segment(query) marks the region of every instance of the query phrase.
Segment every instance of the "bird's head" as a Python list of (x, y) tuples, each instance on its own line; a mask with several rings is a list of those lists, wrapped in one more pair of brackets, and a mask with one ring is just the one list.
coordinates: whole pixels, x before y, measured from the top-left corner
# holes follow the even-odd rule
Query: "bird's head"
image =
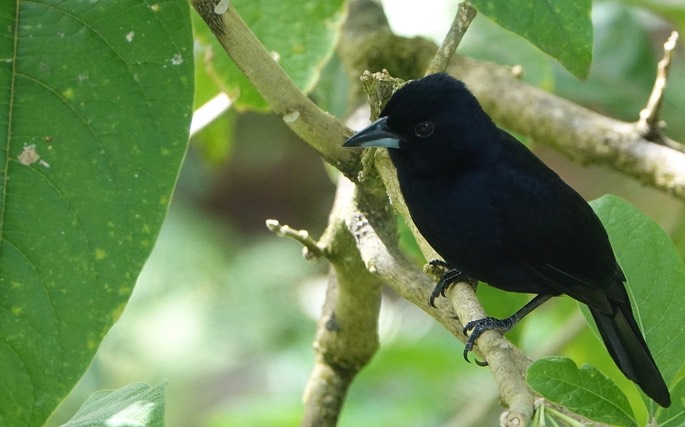
[(381, 113), (380, 118), (345, 142), (344, 147), (385, 147), (390, 149), (390, 155), (397, 168), (411, 169), (419, 174), (427, 170), (435, 171), (443, 167), (456, 167), (455, 162), (472, 161), (484, 150), (483, 142), (491, 137), (490, 132), (497, 129), (462, 82), (446, 74), (433, 74), (417, 80), (411, 81), (394, 93)]

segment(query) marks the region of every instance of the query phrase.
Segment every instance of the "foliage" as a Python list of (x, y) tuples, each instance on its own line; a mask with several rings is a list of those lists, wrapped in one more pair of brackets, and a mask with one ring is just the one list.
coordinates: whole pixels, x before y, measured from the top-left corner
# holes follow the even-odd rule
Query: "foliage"
[(70, 421), (62, 427), (86, 427), (106, 425), (123, 426), (142, 426), (159, 427), (164, 425), (164, 398), (165, 386), (150, 387), (143, 384), (132, 384), (119, 390), (107, 391), (99, 391), (90, 396)]
[[(194, 83), (197, 108), (222, 90), (234, 97), (234, 109), (266, 111), (267, 107), (195, 16), (195, 53), (191, 54), (191, 13), (183, 0), (95, 2), (45, 0), (9, 3), (0, 10), (0, 20), (8, 35), (0, 40), (0, 134), (5, 135), (0, 178), (0, 387), (0, 426), (40, 426), (86, 370), (99, 346), (98, 355), (82, 381), (47, 425), (103, 425), (122, 410), (141, 426), (162, 425), (165, 406), (169, 425), (235, 426), (296, 423), (301, 416), (299, 397), (312, 362), (309, 347), (325, 284), (322, 265), (305, 265), (292, 243), (275, 240), (259, 230), (268, 215), (313, 230), (322, 230), (333, 188), (316, 155), (307, 152), (270, 116), (230, 113), (219, 118), (193, 140), (206, 148), (193, 147), (186, 160), (169, 217), (123, 318), (101, 343), (122, 312), (159, 233), (186, 149)], [(504, 64), (521, 64), (527, 81), (608, 114), (632, 121), (648, 97), (665, 25), (659, 14), (683, 27), (685, 6), (659, 0), (595, 3), (592, 29), (589, 1), (522, 0), (503, 2), (473, 1), (492, 20), (476, 19), (459, 51)], [(635, 208), (615, 198), (603, 198), (594, 204), (608, 230), (631, 287), (639, 319), (672, 392), (674, 406), (668, 409), (645, 408), (635, 388), (622, 376), (588, 330), (579, 333), (557, 351), (571, 359), (543, 359), (532, 367), (528, 379), (539, 392), (595, 420), (625, 425), (644, 423), (650, 411), (665, 426), (682, 426), (684, 394), (682, 313), (672, 308), (683, 288), (683, 264), (667, 235)], [(353, 385), (340, 425), (465, 425), (473, 399), (494, 404), (478, 425), (496, 423), (496, 391), (488, 371), (461, 362), (461, 347), (422, 312), (387, 294), (381, 318), (382, 349)], [(331, 59), (345, 13), (344, 1), (259, 0), (231, 2), (298, 85), (329, 110), (341, 114), (348, 108), (340, 58)], [(579, 169), (549, 157), (586, 196), (609, 191), (622, 193), (672, 233), (685, 230), (681, 205), (615, 177)], [(541, 347), (578, 313), (574, 303), (560, 298), (537, 311), (508, 336), (530, 354)], [(674, 107), (685, 102), (683, 58), (676, 58), (663, 114), (673, 138), (685, 140), (685, 126)], [(526, 299), (485, 288), (479, 291), (487, 310), (496, 317), (513, 313)], [(408, 6), (407, 29), (436, 27), (434, 20), (421, 18), (426, 11), (450, 17), (457, 5), (436, 0), (427, 7)], [(602, 405), (588, 407), (588, 394), (600, 391)], [(581, 83), (559, 67), (557, 60), (575, 75), (589, 78)], [(160, 383), (167, 379), (170, 385), (150, 388), (134, 382)], [(562, 417), (549, 408), (538, 419)], [(391, 25), (401, 27), (402, 17), (390, 15)]]
[(592, 25), (590, 13), (591, 7), (591, 0), (522, 0), (503, 3), (491, 0), (474, 0), (473, 4), (484, 14), (503, 27), (524, 37), (542, 50), (560, 61), (563, 66), (579, 78), (586, 78), (589, 72), (592, 58)]
[[(670, 239), (658, 225), (640, 211), (624, 200), (614, 196), (607, 195), (590, 203), (606, 227), (616, 255), (627, 277), (629, 295), (634, 302), (634, 311), (638, 314), (637, 319), (649, 345), (655, 349), (654, 356), (667, 384), (672, 384), (685, 363), (679, 354), (681, 349), (685, 347), (685, 332), (677, 327), (685, 322), (685, 314), (673, 296), (685, 294), (685, 267)], [(591, 317), (589, 311), (583, 311), (587, 319)]]
[(594, 367), (587, 365), (578, 368), (572, 360), (567, 358), (551, 357), (536, 361), (529, 369), (527, 379), (532, 388), (550, 400), (556, 402), (573, 411), (590, 419), (609, 424), (625, 426), (636, 426), (634, 415), (627, 398), (613, 382)]
[(187, 143), (187, 127), (191, 116), (192, 84), (192, 42), (187, 8), (182, 0), (159, 3), (132, 1), (90, 3), (75, 1), (9, 2), (0, 9), (0, 20), (6, 36), (0, 40), (0, 87), (2, 109), (0, 124), (3, 140), (0, 203), (0, 364), (0, 426), (41, 425), (87, 369), (103, 337), (122, 312), (145, 260), (150, 254), (169, 203)]
[[(679, 326), (685, 322), (685, 314), (673, 296), (685, 293), (685, 268), (670, 239), (657, 224), (627, 202), (614, 196), (605, 196), (590, 203), (605, 226), (620, 264), (622, 265), (628, 280), (628, 289), (638, 321), (667, 384), (671, 385), (674, 407), (683, 398), (675, 392), (675, 380), (685, 364), (680, 354), (685, 345), (685, 335)], [(533, 364), (528, 371), (528, 380), (531, 386), (543, 396), (591, 419), (613, 425), (637, 425), (625, 395), (618, 386), (594, 367), (584, 366), (579, 369), (570, 359), (549, 358), (540, 360)], [(672, 416), (661, 408), (656, 409), (650, 399), (643, 396), (650, 413), (660, 425), (667, 422)], [(582, 311), (598, 338), (600, 338), (588, 309), (583, 306)]]

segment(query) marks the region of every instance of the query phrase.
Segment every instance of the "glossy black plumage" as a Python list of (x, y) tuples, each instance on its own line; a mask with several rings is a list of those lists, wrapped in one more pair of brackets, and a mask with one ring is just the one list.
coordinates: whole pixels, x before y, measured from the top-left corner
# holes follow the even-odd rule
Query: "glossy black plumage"
[(645, 393), (662, 406), (670, 405), (669, 393), (634, 318), (624, 284), (625, 278), (616, 260), (603, 226), (588, 204), (556, 174), (513, 137), (494, 124), (462, 82), (443, 74), (436, 74), (409, 83), (394, 94), (375, 123), (348, 140), (346, 146), (368, 147), (379, 146), (388, 147), (391, 159), (396, 168), (401, 189), (412, 218), (420, 232), (451, 268), (503, 290), (555, 296), (564, 293), (588, 306), (610, 354), (624, 374), (639, 385)]

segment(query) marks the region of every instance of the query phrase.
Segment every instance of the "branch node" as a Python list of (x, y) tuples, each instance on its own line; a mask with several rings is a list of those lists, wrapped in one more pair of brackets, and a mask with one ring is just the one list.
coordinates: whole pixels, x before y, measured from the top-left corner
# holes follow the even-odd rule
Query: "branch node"
[(308, 260), (325, 256), (324, 249), (317, 244), (316, 240), (312, 239), (307, 230), (296, 230), (287, 225), (281, 225), (278, 220), (270, 219), (266, 220), (266, 228), (275, 234), (279, 237), (289, 237), (299, 242), (304, 246), (303, 251), (303, 257)]
[(511, 67), (510, 71), (514, 78), (521, 80), (524, 74), (524, 69), (522, 65), (518, 64), (516, 64)]
[(360, 77), (361, 83), (363, 91), (368, 95), (368, 100), (371, 110), (370, 115), (372, 121), (379, 117), (380, 113), (394, 92), (406, 83), (404, 80), (392, 77), (385, 68), (380, 72), (371, 73), (367, 69)]
[(229, 0), (220, 0), (214, 7), (214, 13), (218, 15), (221, 15), (227, 11), (229, 7)]
[(659, 119), (664, 94), (668, 79), (672, 56), (679, 36), (678, 32), (673, 31), (668, 39), (664, 44), (664, 54), (657, 66), (657, 73), (653, 88), (645, 108), (640, 112), (638, 121), (636, 127), (638, 134), (648, 140), (660, 143), (663, 141), (662, 129), (665, 127), (665, 123)]
[(282, 116), (283, 121), (287, 124), (289, 124), (293, 123), (298, 120), (300, 116), (300, 112), (298, 110), (294, 110)]
[(447, 270), (447, 267), (441, 263), (437, 262), (429, 262), (423, 265), (423, 272), (437, 280), (439, 280), (442, 276)]

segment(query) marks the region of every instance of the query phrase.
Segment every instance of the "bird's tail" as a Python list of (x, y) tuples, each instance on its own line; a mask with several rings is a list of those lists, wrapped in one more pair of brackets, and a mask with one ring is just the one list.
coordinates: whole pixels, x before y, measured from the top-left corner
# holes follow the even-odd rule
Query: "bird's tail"
[(669, 407), (671, 402), (669, 391), (633, 316), (629, 303), (612, 303), (614, 309), (612, 315), (590, 307), (590, 309), (599, 331), (608, 350), (613, 359), (625, 376), (637, 384), (645, 393), (662, 407)]

